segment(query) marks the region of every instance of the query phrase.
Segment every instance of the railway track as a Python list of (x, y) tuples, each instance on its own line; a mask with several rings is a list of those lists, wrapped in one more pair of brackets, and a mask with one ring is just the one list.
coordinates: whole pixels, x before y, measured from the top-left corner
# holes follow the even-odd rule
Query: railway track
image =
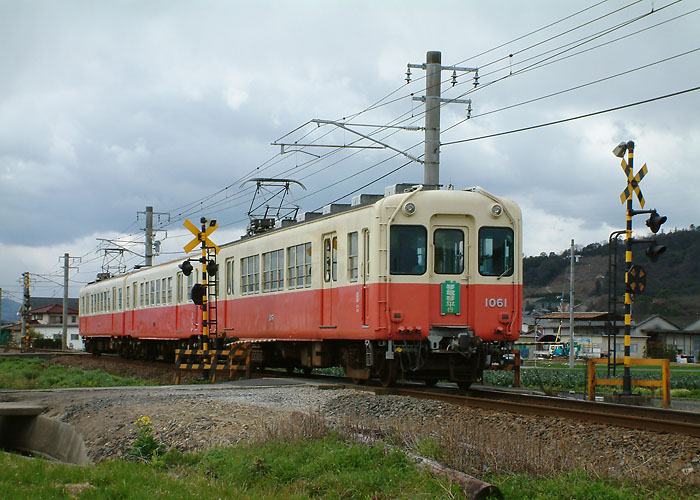
[[(351, 383), (349, 379), (341, 377), (315, 374), (305, 376), (301, 374), (289, 374), (279, 371), (266, 370), (256, 374), (260, 376), (300, 378), (317, 380), (381, 394), (392, 394), (447, 402), (456, 405), (533, 415), (566, 418), (615, 426), (700, 437), (700, 413), (639, 406), (633, 406), (530, 394), (505, 390), (477, 388), (470, 389), (466, 394), (459, 389), (448, 387), (437, 387), (427, 388), (416, 385), (406, 385), (388, 388), (370, 385), (359, 386)], [(122, 360), (127, 364), (135, 364), (146, 366), (154, 366), (146, 361)], [(161, 364), (169, 369), (173, 365)], [(118, 356), (109, 358), (121, 360)]]
[(390, 389), (368, 388), (368, 390), (375, 390), (384, 394), (388, 393), (426, 399), (436, 400), (464, 406), (534, 415), (574, 419), (608, 425), (700, 437), (700, 414), (684, 411), (596, 402), (558, 397), (543, 396), (495, 390), (473, 389), (464, 394), (457, 394), (450, 390), (442, 390), (400, 387)]

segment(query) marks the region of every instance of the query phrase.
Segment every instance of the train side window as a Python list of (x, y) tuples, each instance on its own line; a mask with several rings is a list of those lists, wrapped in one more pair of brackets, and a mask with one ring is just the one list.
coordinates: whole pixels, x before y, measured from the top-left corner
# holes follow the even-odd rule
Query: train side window
[(136, 309), (137, 303), (137, 299), (138, 287), (137, 283), (133, 283), (133, 309)]
[(167, 290), (166, 285), (167, 281), (166, 278), (162, 278), (161, 281), (161, 293), (162, 291), (161, 300), (161, 304), (167, 304)]
[(348, 251), (348, 280), (355, 283), (358, 279), (359, 260), (358, 257), (358, 232), (348, 233), (348, 243), (347, 247)]
[(514, 244), (513, 229), (504, 227), (482, 227), (479, 231), (479, 242), (478, 253), (479, 271), (481, 275), (488, 276), (509, 276), (513, 275), (514, 258)]
[(141, 309), (144, 305), (144, 283), (140, 283), (140, 289), (139, 306)]
[(122, 311), (122, 298), (123, 291), (121, 287), (118, 290), (118, 311)]
[(167, 302), (168, 304), (172, 304), (173, 293), (172, 288), (172, 277), (168, 277), (167, 280)]
[(438, 274), (461, 274), (464, 270), (464, 234), (462, 230), (458, 229), (437, 229), (434, 233), (433, 241), (434, 247), (434, 271)]
[(338, 252), (338, 244), (337, 237), (334, 236), (332, 239), (332, 280), (337, 282)]
[(263, 254), (263, 292), (275, 291), (282, 288), (283, 288), (284, 254), (283, 250), (276, 250), (271, 252), (267, 252)]
[(390, 231), (390, 270), (391, 274), (402, 275), (421, 275), (425, 273), (426, 269), (427, 231), (424, 226), (414, 225), (392, 225)]
[(328, 283), (331, 279), (331, 239), (327, 237), (324, 241), (324, 281)]
[(182, 302), (183, 298), (183, 276), (181, 272), (178, 272), (176, 276), (176, 303), (179, 304)]
[(159, 280), (154, 280), (156, 285), (155, 292), (155, 300), (154, 304), (156, 305), (160, 305), (161, 301), (161, 281)]
[(234, 291), (234, 260), (235, 259), (231, 258), (226, 260), (226, 289), (228, 295), (233, 295)]
[(246, 257), (241, 259), (241, 294), (251, 294), (259, 292), (259, 255)]
[(127, 284), (125, 297), (126, 301), (126, 305), (125, 303), (126, 310), (129, 310), (130, 306), (130, 286), (128, 285)]
[(111, 311), (117, 311), (117, 292), (116, 287), (112, 287), (112, 292), (111, 301), (108, 308)]
[(150, 300), (151, 306), (157, 305), (156, 304), (155, 284), (157, 280), (154, 280), (150, 281)]
[[(297, 287), (297, 248), (300, 246), (293, 246), (287, 248), (287, 287), (292, 289)], [(304, 257), (300, 255), (299, 257)]]

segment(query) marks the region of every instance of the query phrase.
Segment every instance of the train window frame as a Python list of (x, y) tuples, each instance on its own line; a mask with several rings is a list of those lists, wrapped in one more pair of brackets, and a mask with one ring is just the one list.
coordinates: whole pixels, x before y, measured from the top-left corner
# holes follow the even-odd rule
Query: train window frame
[(278, 249), (272, 251), (263, 253), (263, 292), (265, 293), (278, 291), (284, 288), (284, 249)]
[[(465, 234), (463, 230), (458, 228), (438, 228), (433, 231), (433, 271), (437, 274), (459, 275), (464, 273), (465, 267)], [(461, 242), (461, 248), (456, 254), (453, 248), (449, 248), (445, 245), (438, 246), (438, 233), (443, 234), (459, 233), (461, 236), (460, 244)], [(448, 267), (448, 256), (453, 260), (452, 264), (459, 264), (459, 267)], [(453, 244), (457, 243), (458, 239), (455, 239), (447, 243)], [(459, 252), (461, 249), (461, 255)]]
[(167, 302), (168, 304), (172, 304), (173, 295), (172, 284), (172, 276), (167, 277)]
[(310, 241), (296, 245), (287, 248), (287, 289), (299, 289), (311, 286), (311, 267), (312, 245)]
[(161, 280), (157, 279), (155, 281), (154, 279), (155, 285), (155, 305), (160, 305), (161, 303)]
[(162, 292), (161, 299), (161, 304), (166, 306), (167, 302), (167, 292), (166, 285), (167, 281), (166, 278), (162, 278), (161, 281), (161, 294)]
[[(483, 226), (479, 228), (478, 247), (477, 255), (479, 274), (483, 276), (500, 278), (506, 276), (513, 276), (515, 261), (515, 247), (514, 232), (511, 227), (503, 226)], [(497, 241), (504, 243), (503, 246), (504, 259), (503, 266), (496, 268), (493, 265), (495, 259), (494, 255), (496, 251), (493, 244), (494, 237), (486, 238), (490, 234), (500, 234), (505, 236)], [(491, 259), (493, 270), (486, 270), (487, 260)], [(490, 241), (490, 247), (487, 251), (486, 241)], [(508, 256), (508, 250), (511, 250)], [(509, 241), (510, 247), (507, 246)]]
[(259, 273), (260, 265), (259, 267), (260, 255), (256, 254), (241, 259), (241, 295), (250, 295), (260, 293), (260, 278)]
[(356, 230), (355, 232), (348, 233), (347, 238), (348, 242), (347, 245), (347, 258), (348, 280), (350, 282), (357, 282), (359, 278), (359, 234)]
[[(391, 275), (408, 275), (417, 276), (424, 275), (427, 270), (427, 254), (428, 232), (426, 227), (422, 225), (413, 225), (395, 224), (390, 226), (390, 249), (389, 254), (390, 264), (389, 266)], [(410, 264), (406, 259), (415, 260), (415, 264)], [(422, 244), (415, 245), (414, 243), (419, 243), (422, 236)], [(417, 231), (422, 234), (416, 234)]]
[(118, 311), (122, 311), (123, 290), (121, 287), (120, 287), (118, 290)]
[(125, 309), (128, 310), (130, 309), (130, 294), (131, 288), (130, 290), (130, 285), (127, 285), (126, 287), (125, 302)]

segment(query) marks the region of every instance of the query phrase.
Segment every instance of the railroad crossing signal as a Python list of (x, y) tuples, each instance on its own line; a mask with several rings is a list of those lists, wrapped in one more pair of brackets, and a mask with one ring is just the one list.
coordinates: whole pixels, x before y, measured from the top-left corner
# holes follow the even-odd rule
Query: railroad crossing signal
[(627, 186), (620, 196), (621, 202), (623, 204), (632, 197), (633, 191), (636, 195), (642, 208), (644, 207), (645, 201), (642, 193), (638, 185), (647, 173), (647, 167), (645, 163), (635, 176), (632, 176), (632, 168), (627, 164), (623, 158), (621, 162), (621, 166), (628, 180)]
[(186, 245), (184, 247), (185, 252), (188, 253), (192, 251), (200, 242), (204, 242), (206, 247), (214, 249), (216, 254), (220, 251), (219, 247), (209, 239), (209, 236), (219, 227), (217, 222), (213, 221), (203, 232), (188, 220), (185, 220), (184, 225), (191, 233), (195, 235), (195, 238)]

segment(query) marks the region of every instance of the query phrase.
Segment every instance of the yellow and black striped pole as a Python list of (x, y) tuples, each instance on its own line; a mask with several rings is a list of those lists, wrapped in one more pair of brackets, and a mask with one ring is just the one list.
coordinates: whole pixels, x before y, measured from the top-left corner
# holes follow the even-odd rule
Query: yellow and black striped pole
[[(633, 206), (632, 195), (627, 200), (626, 220), (625, 261), (625, 318), (624, 355), (624, 363), (623, 386), (622, 395), (631, 395), (630, 353), (631, 335), (631, 296), (630, 289), (629, 274), (632, 264), (632, 228)], [(629, 170), (628, 179), (633, 171), (634, 141), (627, 141), (628, 164), (627, 167)]]
[(200, 237), (202, 241), (201, 246), (202, 252), (202, 256), (201, 260), (202, 264), (202, 284), (204, 288), (204, 293), (202, 303), (202, 347), (204, 351), (208, 351), (208, 338), (209, 340), (208, 331), (208, 296), (207, 273), (207, 256), (206, 233), (206, 218), (202, 217), (200, 221), (201, 223), (201, 230)]

